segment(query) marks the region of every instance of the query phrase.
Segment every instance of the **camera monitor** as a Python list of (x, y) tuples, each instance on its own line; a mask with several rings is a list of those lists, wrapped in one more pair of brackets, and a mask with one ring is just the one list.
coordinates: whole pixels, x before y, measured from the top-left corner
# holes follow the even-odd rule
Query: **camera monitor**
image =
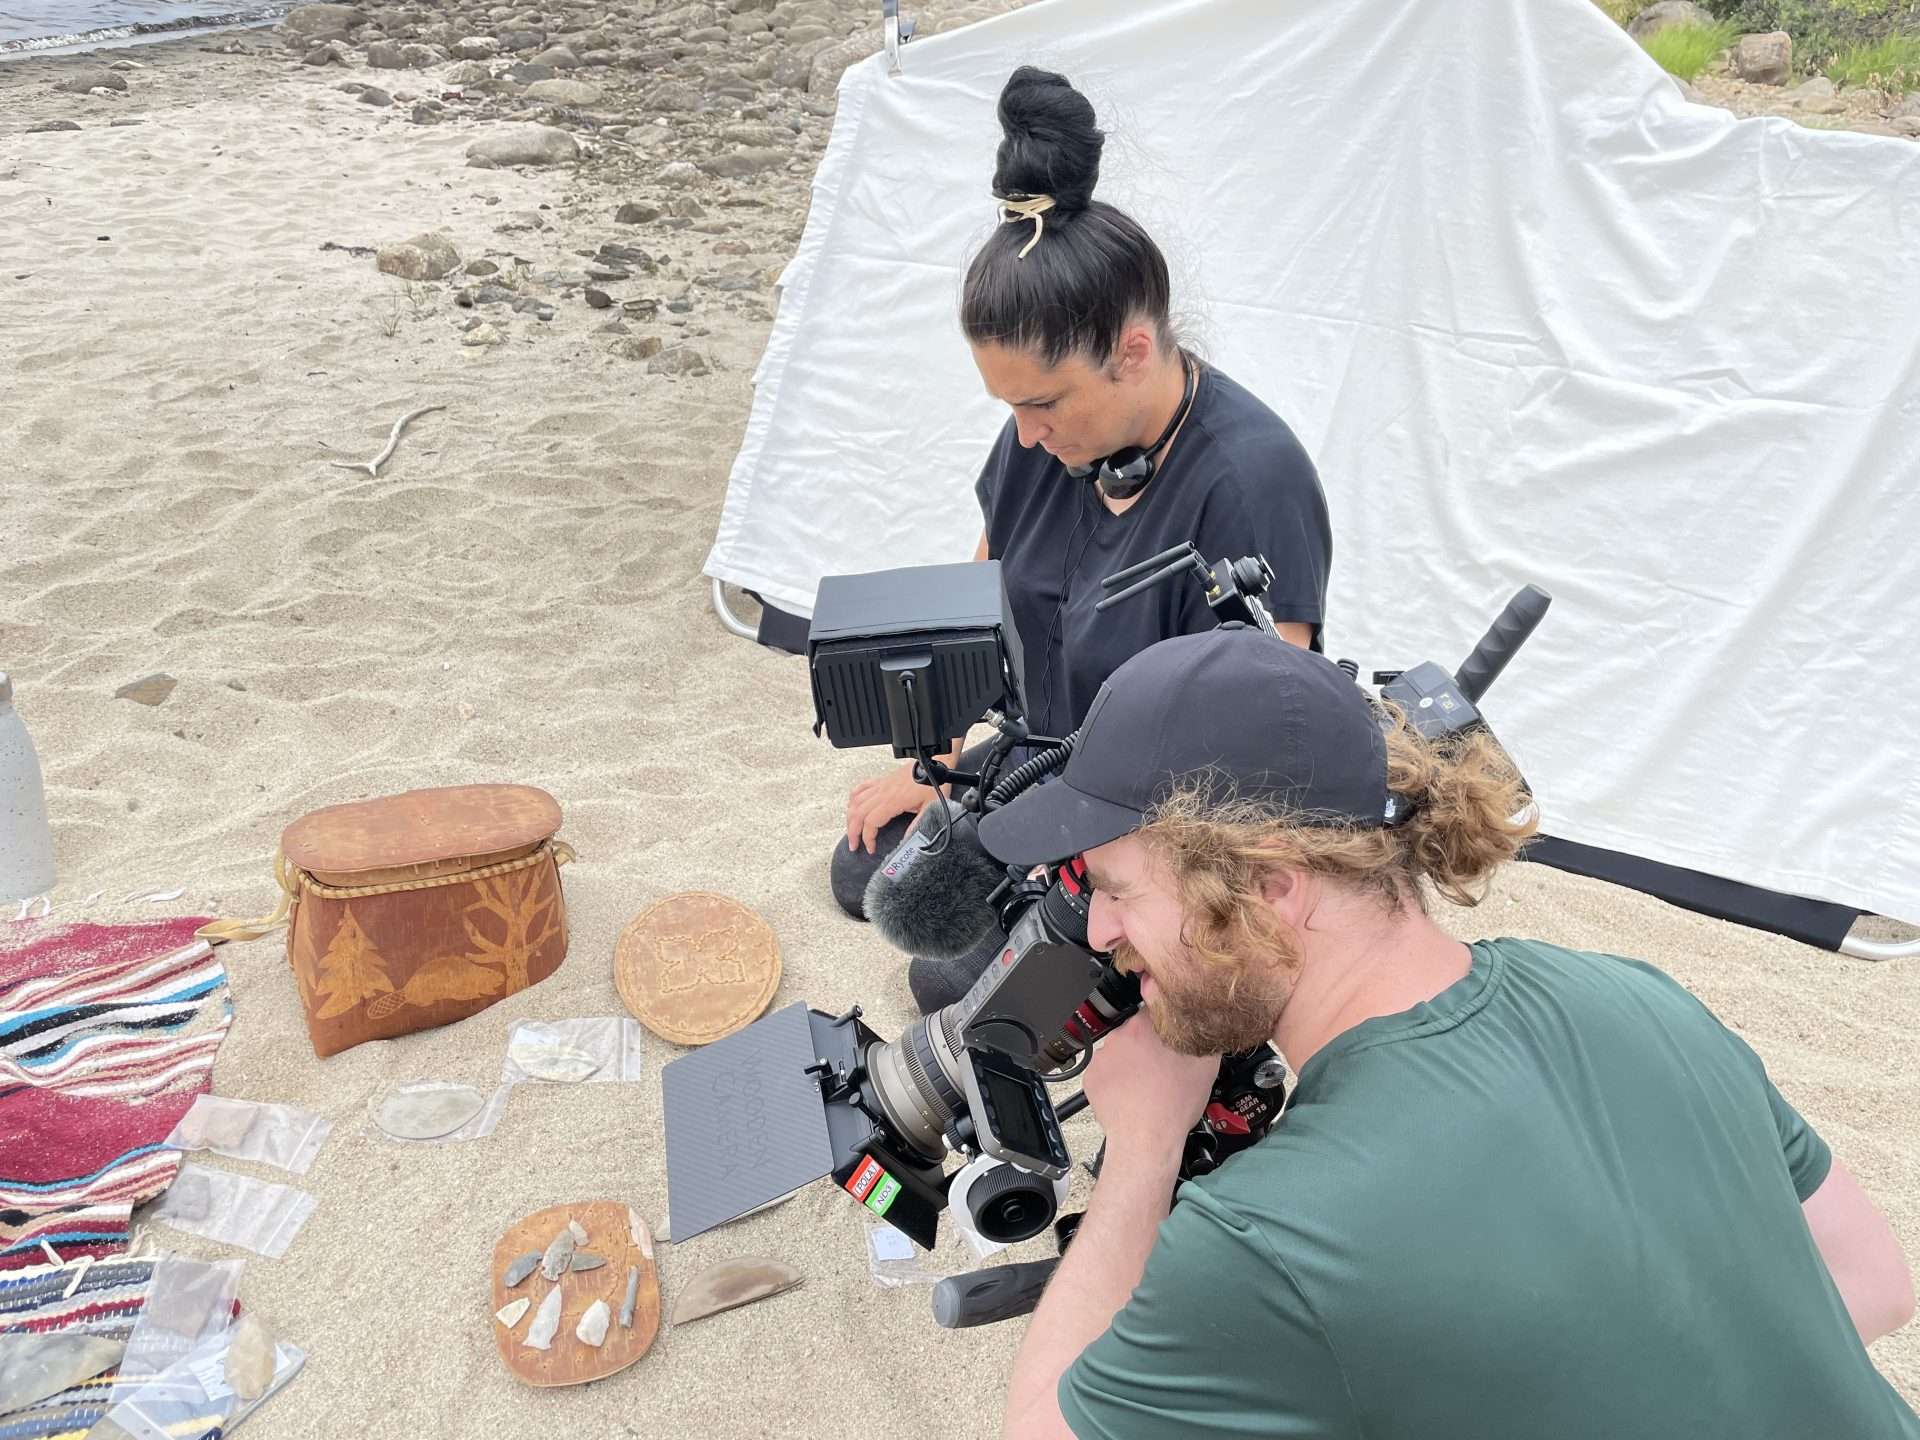
[(995, 706), (1019, 711), (1018, 681), (1023, 657), (997, 560), (824, 577), (819, 586), (807, 645), (818, 729), (824, 728), (836, 749), (888, 744), (897, 758), (943, 751)]

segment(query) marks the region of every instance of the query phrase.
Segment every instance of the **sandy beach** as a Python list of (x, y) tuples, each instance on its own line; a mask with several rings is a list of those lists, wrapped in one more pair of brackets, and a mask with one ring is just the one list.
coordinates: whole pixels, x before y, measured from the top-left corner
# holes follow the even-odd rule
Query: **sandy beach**
[[(642, 1083), (519, 1086), (491, 1139), (402, 1147), (375, 1130), (368, 1108), (398, 1082), (436, 1078), (492, 1088), (513, 1021), (624, 1014), (610, 971), (616, 935), (648, 903), (686, 889), (734, 894), (773, 925), (785, 968), (775, 1005), (853, 1006), (889, 1036), (912, 1018), (902, 959), (833, 906), (822, 860), (853, 785), (884, 759), (815, 739), (804, 663), (726, 634), (700, 577), (777, 297), (773, 282), (804, 225), (809, 178), (830, 130), (834, 55), (872, 44), (873, 5), (819, 1), (764, 11), (710, 5), (553, 8), (544, 29), (614, 58), (555, 75), (601, 93), (534, 103), (501, 59), (369, 69), (357, 44), (332, 63), (304, 63), (326, 40), (265, 31), (0, 66), (0, 497), (0, 657), (44, 762), (60, 872), (58, 919), (266, 913), (279, 831), (314, 807), (424, 786), (507, 780), (545, 787), (563, 806), (571, 953), (555, 976), (464, 1023), (316, 1060), (279, 937), (223, 948), (237, 1017), (215, 1068), (215, 1093), (319, 1110), (335, 1130), (305, 1178), (319, 1208), (284, 1259), (250, 1258), (240, 1297), (309, 1355), (304, 1374), (248, 1424), (250, 1436), (799, 1435), (862, 1428), (957, 1437), (993, 1434), (1022, 1322), (956, 1333), (934, 1327), (925, 1285), (881, 1289), (868, 1273), (865, 1212), (825, 1184), (764, 1215), (660, 1251), (663, 1310), (702, 1266), (737, 1254), (780, 1258), (805, 1273), (799, 1290), (661, 1337), (635, 1368), (585, 1387), (536, 1391), (513, 1380), (494, 1355), (486, 1270), (496, 1239), (521, 1216), (563, 1202), (614, 1199), (664, 1221), (667, 1195), (658, 1069), (681, 1051), (649, 1036)], [(1479, 910), (1449, 915), (1459, 936), (1523, 935), (1649, 959), (1673, 973), (1749, 1041), (1920, 1256), (1920, 962), (1862, 963), (1676, 910), (1635, 893), (1522, 865)], [(576, 138), (581, 158), (554, 166), (474, 168), (468, 145), (547, 121)], [(372, 252), (441, 230), (460, 264), (437, 281), (381, 274)], [(1920, 1326), (1874, 1348), (1882, 1372), (1920, 1405)], [(426, 405), (377, 479), (335, 466), (375, 456), (399, 415)], [(230, 1252), (135, 1216), (148, 1245), (208, 1257)], [(74, 95), (56, 84), (119, 59), (125, 92)], [(161, 671), (179, 684), (157, 707), (115, 698), (116, 688)], [(924, 30), (990, 13), (978, 4), (920, 14)], [(499, 6), (461, 34), (501, 34), (522, 12)], [(178, 886), (177, 902), (115, 907), (120, 896)], [(972, 1263), (950, 1238), (928, 1263), (947, 1273)], [(284, 1172), (217, 1159), (215, 1165), (287, 1184)], [(1084, 1157), (1097, 1135), (1084, 1116), (1067, 1133)], [(503, 72), (456, 82), (458, 65)]]

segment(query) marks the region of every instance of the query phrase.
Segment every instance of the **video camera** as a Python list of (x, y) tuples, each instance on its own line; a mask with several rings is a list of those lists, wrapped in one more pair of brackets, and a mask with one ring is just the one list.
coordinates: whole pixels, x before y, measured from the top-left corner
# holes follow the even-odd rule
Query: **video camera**
[[(954, 847), (967, 849), (980, 894), (969, 902), (1004, 940), (967, 995), (886, 1042), (863, 1023), (859, 1006), (835, 1017), (797, 1003), (667, 1066), (664, 1073), (672, 1234), (685, 1240), (825, 1175), (924, 1248), (934, 1246), (940, 1209), (992, 1244), (1028, 1240), (1056, 1221), (1071, 1164), (1059, 1123), (1085, 1105), (1079, 1094), (1056, 1106), (1047, 1087), (1081, 1073), (1096, 1042), (1139, 1008), (1138, 984), (1087, 942), (1090, 890), (1077, 855), (1029, 873), (987, 860), (974, 833), (979, 818), (1065, 766), (1078, 737), (1033, 736), (1021, 717), (1021, 650), (996, 561), (828, 577), (820, 583), (808, 646), (817, 724), (837, 748), (886, 744), (943, 798), (882, 870), (892, 882)], [(1519, 592), (1456, 675), (1430, 662), (1403, 672), (1375, 672), (1381, 701), (1395, 705), (1422, 734), (1438, 740), (1485, 726), (1475, 703), (1545, 613), (1549, 597), (1531, 585)], [(1180, 1178), (1202, 1175), (1267, 1134), (1284, 1101), (1285, 1066), (1269, 1044), (1224, 1059), (1208, 1106), (1187, 1143)], [(1261, 600), (1273, 574), (1260, 556), (1209, 563), (1186, 544), (1107, 578), (1101, 610), (1184, 575), (1197, 580), (1216, 615), (1278, 635)], [(944, 1281), (934, 1297), (942, 1325), (976, 1324), (1031, 1309), (1052, 1261)], [(934, 757), (983, 720), (996, 732), (979, 769), (963, 774)], [(1079, 1217), (1067, 1216), (1055, 1227), (1063, 1246)], [(966, 1157), (954, 1173), (943, 1168), (949, 1151)], [(1016, 749), (1031, 757), (1007, 770)]]

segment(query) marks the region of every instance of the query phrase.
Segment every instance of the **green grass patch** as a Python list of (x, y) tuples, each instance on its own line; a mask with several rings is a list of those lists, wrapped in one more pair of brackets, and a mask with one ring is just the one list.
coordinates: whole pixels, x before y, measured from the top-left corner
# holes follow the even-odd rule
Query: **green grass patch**
[(1892, 37), (1910, 38), (1920, 34), (1920, 0), (1704, 0), (1705, 6), (1717, 18), (1734, 22), (1742, 34), (1784, 30), (1792, 37), (1796, 69), (1810, 74), (1825, 70), (1828, 61), (1856, 46), (1869, 46)]
[(1845, 47), (1824, 65), (1824, 73), (1838, 85), (1853, 87), (1876, 88), (1899, 94), (1920, 87), (1920, 35), (1892, 35), (1872, 44), (1858, 44)]
[(1671, 26), (1644, 37), (1641, 42), (1652, 58), (1671, 74), (1683, 81), (1691, 82), (1721, 53), (1733, 45), (1741, 32), (1729, 21), (1710, 26)]
[(1654, 1), (1652, 0), (1596, 0), (1596, 4), (1617, 24), (1623, 28)]

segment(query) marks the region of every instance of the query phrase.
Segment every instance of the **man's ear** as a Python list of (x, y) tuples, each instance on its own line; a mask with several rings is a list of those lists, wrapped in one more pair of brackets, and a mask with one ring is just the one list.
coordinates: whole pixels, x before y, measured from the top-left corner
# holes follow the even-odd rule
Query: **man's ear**
[(1261, 896), (1291, 928), (1299, 928), (1310, 908), (1309, 879), (1305, 872), (1285, 869), (1277, 869), (1268, 872), (1260, 879)]

